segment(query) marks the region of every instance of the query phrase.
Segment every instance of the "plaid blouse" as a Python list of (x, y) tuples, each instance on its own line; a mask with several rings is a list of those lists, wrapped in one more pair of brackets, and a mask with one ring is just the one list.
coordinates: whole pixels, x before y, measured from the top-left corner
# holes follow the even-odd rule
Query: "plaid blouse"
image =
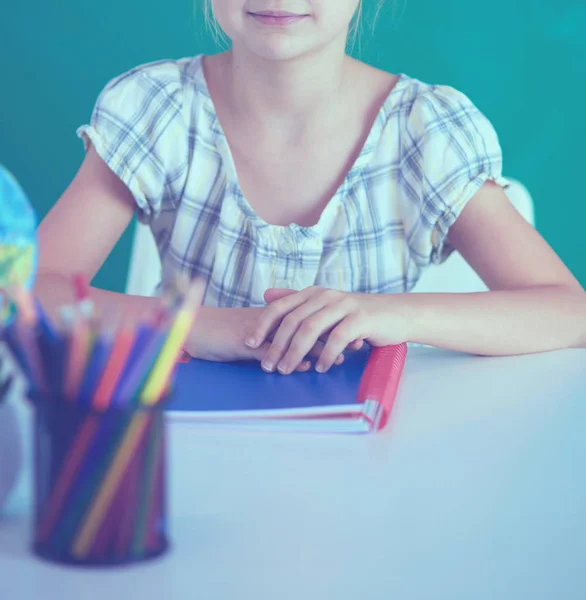
[(174, 61), (164, 61), (140, 66), (111, 81), (99, 96), (90, 123), (77, 130), (87, 146), (89, 140), (110, 169), (126, 184), (135, 198), (139, 220), (150, 225), (161, 257), (163, 281), (176, 275), (203, 276), (207, 281), (205, 305), (223, 307), (264, 306), (263, 292), (270, 287), (301, 289), (314, 285), (362, 293), (399, 293), (411, 290), (428, 264), (442, 262), (452, 251), (445, 237), (466, 204), (488, 179), (507, 185), (502, 176), (502, 153), (496, 133), (490, 123), (465, 95), (448, 87), (431, 86), (402, 74), (382, 106), (360, 154), (314, 227), (277, 226), (266, 223), (252, 210), (240, 187), (230, 149), (217, 117), (204, 75), (201, 56)]

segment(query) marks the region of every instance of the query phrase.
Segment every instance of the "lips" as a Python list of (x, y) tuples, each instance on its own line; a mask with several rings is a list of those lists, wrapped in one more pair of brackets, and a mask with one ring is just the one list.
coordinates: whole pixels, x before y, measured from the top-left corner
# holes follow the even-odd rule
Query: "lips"
[(251, 12), (252, 15), (267, 17), (282, 18), (294, 17), (305, 16), (298, 13), (294, 13), (283, 11), (274, 11), (269, 10), (265, 11), (259, 11)]
[(277, 26), (281, 26), (290, 25), (304, 20), (309, 15), (282, 11), (272, 11), (268, 10), (266, 11), (262, 11), (250, 12), (249, 15), (256, 21), (266, 25)]

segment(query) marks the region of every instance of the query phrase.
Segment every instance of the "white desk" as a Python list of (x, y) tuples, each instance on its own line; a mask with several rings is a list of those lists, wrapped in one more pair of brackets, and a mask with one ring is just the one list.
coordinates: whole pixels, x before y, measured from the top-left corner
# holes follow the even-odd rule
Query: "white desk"
[(171, 532), (174, 548), (164, 559), (143, 566), (111, 571), (92, 571), (51, 566), (28, 553), (27, 502), (23, 502), (16, 515), (0, 525), (0, 598), (20, 600), (116, 600), (134, 596), (146, 600), (269, 600), (307, 599), (424, 600), (545, 599), (584, 600), (586, 591), (586, 351), (579, 350), (510, 359), (483, 359), (417, 348), (411, 352), (390, 427), (380, 435), (368, 437), (325, 437), (197, 432), (176, 424), (171, 431)]

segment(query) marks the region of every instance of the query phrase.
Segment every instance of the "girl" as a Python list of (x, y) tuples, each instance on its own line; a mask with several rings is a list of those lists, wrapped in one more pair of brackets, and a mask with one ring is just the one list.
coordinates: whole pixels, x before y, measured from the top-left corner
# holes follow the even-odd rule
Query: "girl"
[[(489, 122), (464, 95), (450, 88), (428, 85), (410, 77), (386, 73), (350, 58), (345, 51), (351, 23), (361, 9), (359, 0), (211, 0), (214, 17), (231, 41), (231, 50), (217, 55), (160, 62), (138, 67), (111, 82), (99, 96), (90, 124), (79, 129), (88, 153), (74, 180), (39, 228), (40, 270), (37, 292), (49, 309), (69, 300), (69, 278), (77, 271), (93, 277), (135, 214), (152, 228), (162, 260), (164, 281), (185, 273), (207, 279), (204, 308), (186, 349), (194, 356), (212, 360), (259, 359), (265, 370), (284, 373), (311, 368), (307, 356), (318, 356), (316, 368), (326, 372), (348, 348), (408, 341), (486, 355), (520, 354), (586, 345), (586, 293), (552, 250), (506, 199), (498, 138)], [(481, 294), (408, 294), (426, 267), (444, 260), (456, 248), (492, 290)], [(112, 305), (129, 316), (150, 308), (153, 299), (120, 295), (96, 289), (92, 292), (97, 305)]]

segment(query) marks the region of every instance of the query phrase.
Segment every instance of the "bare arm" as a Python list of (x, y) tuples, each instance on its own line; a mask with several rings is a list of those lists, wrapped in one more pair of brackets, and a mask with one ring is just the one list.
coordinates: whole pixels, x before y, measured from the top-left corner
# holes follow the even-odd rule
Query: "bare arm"
[(267, 370), (279, 369), (283, 373), (291, 372), (318, 337), (327, 333), (328, 338), (317, 369), (328, 370), (338, 355), (354, 340), (363, 339), (376, 346), (385, 346), (407, 341), (481, 355), (509, 355), (534, 353), (573, 347), (586, 347), (586, 293), (542, 237), (527, 223), (510, 203), (502, 189), (487, 183), (468, 204), (450, 231), (450, 240), (485, 282), (491, 291), (483, 293), (447, 294), (440, 293), (383, 295), (375, 294), (351, 294), (311, 287), (298, 293), (284, 295), (276, 290), (267, 291), (266, 298), (271, 304), (249, 337), (252, 348), (265, 341), (270, 330), (278, 328), (263, 364)]
[(486, 184), (469, 203), (449, 233), (450, 241), (480, 276), (491, 291), (487, 293), (467, 294), (413, 294), (400, 299), (401, 306), (412, 325), (410, 341), (481, 354), (494, 355), (522, 354), (571, 347), (586, 347), (586, 295), (579, 283), (541, 236), (524, 220), (510, 203), (502, 189), (493, 184)]
[[(41, 302), (48, 311), (55, 314), (59, 306), (71, 302), (73, 298), (71, 279), (74, 274), (82, 273), (92, 280), (129, 224), (134, 214), (135, 205), (130, 191), (110, 170), (91, 146), (81, 167), (70, 185), (39, 226), (38, 234), (39, 252), (39, 271), (35, 291)], [(135, 297), (92, 288), (91, 295), (99, 309), (115, 306), (121, 317), (143, 313), (153, 307), (156, 300), (152, 298)]]
[[(72, 302), (73, 296), (71, 281), (74, 274), (83, 273), (91, 281), (131, 221), (135, 210), (135, 202), (129, 190), (107, 166), (91, 147), (78, 173), (68, 188), (40, 225), (38, 233), (39, 249), (39, 270), (35, 291), (42, 304), (51, 314), (56, 315), (60, 306)], [(193, 356), (214, 360), (261, 359), (265, 351), (248, 349), (244, 344), (244, 337), (256, 321), (262, 309), (245, 308), (225, 309), (206, 307), (201, 309), (193, 333), (186, 348)], [(132, 319), (151, 312), (157, 302), (156, 298), (133, 296), (93, 288), (89, 291), (100, 313), (111, 314), (115, 312), (121, 320)]]

